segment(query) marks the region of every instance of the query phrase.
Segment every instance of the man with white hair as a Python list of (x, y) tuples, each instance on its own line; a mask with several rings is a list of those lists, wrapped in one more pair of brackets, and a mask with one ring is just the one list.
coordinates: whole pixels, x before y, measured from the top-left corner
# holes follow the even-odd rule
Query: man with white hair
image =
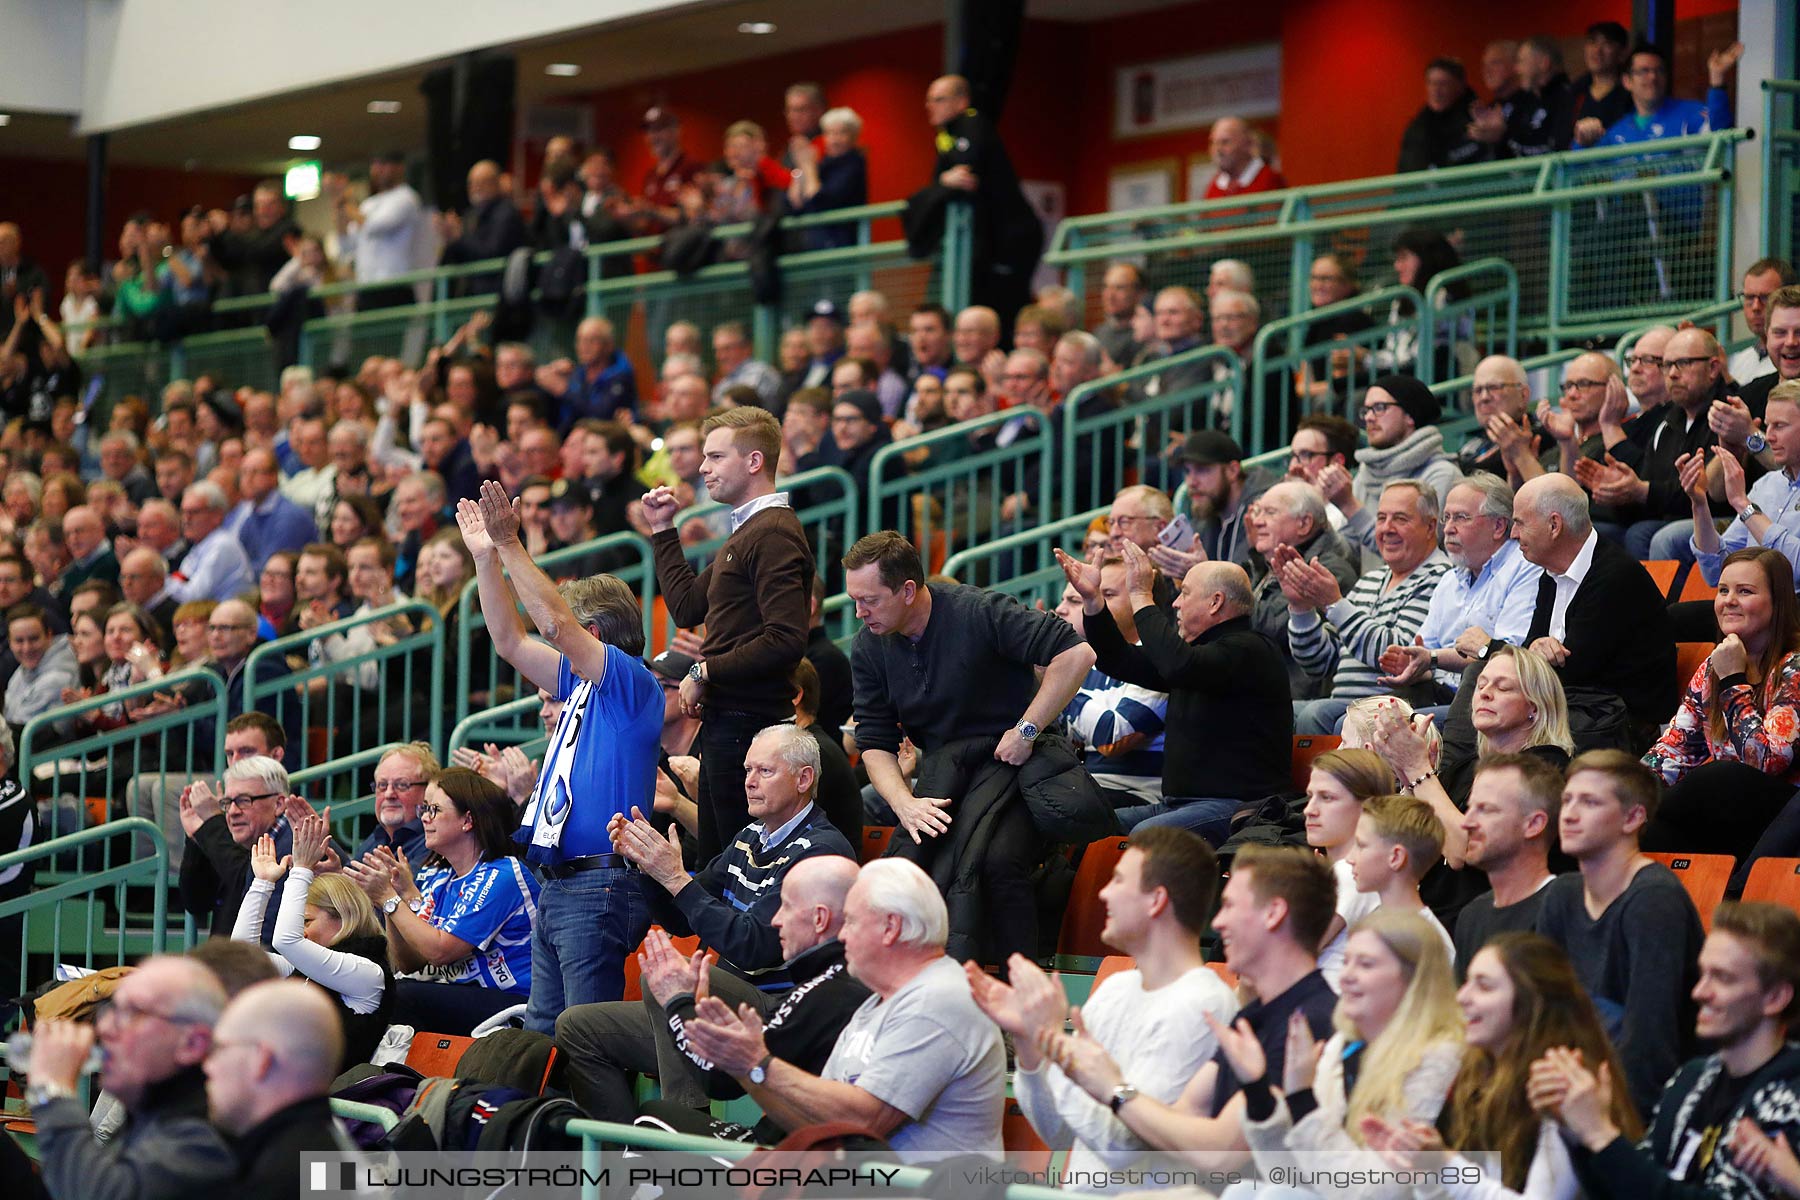
[(119, 563), (107, 541), (104, 521), (94, 508), (84, 504), (71, 507), (65, 514), (62, 523), (62, 532), (71, 560), (59, 577), (57, 593), (66, 600), (84, 583), (94, 579), (116, 584), (119, 573)]
[[(27, 1183), (8, 1194), (19, 1197), (50, 1195), (62, 1200), (103, 1196), (124, 1200), (179, 1200), (228, 1183), (236, 1171), (230, 1148), (208, 1120), (202, 1064), (214, 1046), (214, 1026), (226, 1004), (226, 993), (212, 972), (193, 958), (158, 955), (145, 960), (123, 978), (92, 1024), (61, 1020), (42, 1020), (33, 1031), (26, 1098), (34, 1119), (43, 1175), (35, 1188)], [(97, 1044), (106, 1053), (98, 1082), (126, 1111), (123, 1125), (102, 1141), (91, 1126), (88, 1105), (78, 1096), (83, 1064)], [(30, 1167), (10, 1138), (0, 1139), (0, 1177), (12, 1182), (30, 1178)]]
[[(273, 836), (278, 859), (292, 852), (292, 832), (282, 812), (291, 794), (287, 769), (275, 758), (257, 755), (234, 762), (224, 771), (222, 795), (217, 795), (206, 781), (197, 781), (182, 790), (179, 801), (181, 826), (187, 840), (180, 875), (180, 889), (185, 909), (197, 917), (211, 916), (213, 937), (228, 938), (252, 879), (251, 849), (264, 834)], [(265, 929), (265, 939), (272, 937), (273, 927)]]
[(140, 444), (136, 435), (126, 430), (110, 430), (99, 439), (98, 448), (101, 470), (105, 477), (121, 484), (133, 504), (140, 504), (158, 494), (155, 480), (139, 459)]
[(999, 1155), (1005, 1090), (1005, 1056), (999, 1028), (977, 1007), (962, 967), (944, 953), (949, 918), (940, 890), (915, 863), (886, 857), (863, 867), (847, 898), (842, 938), (848, 971), (873, 991), (844, 1029), (822, 1071), (815, 1075), (767, 1050), (760, 1025), (712, 996), (700, 1002), (686, 1032), (695, 1049), (737, 1078), (754, 1101), (777, 1123), (790, 1129), (831, 1121), (848, 1121), (870, 1128), (913, 1162), (964, 1153)]
[(1254, 275), (1251, 267), (1246, 262), (1236, 259), (1221, 259), (1214, 262), (1210, 268), (1205, 293), (1209, 300), (1225, 291), (1234, 291), (1254, 296)]
[(638, 404), (637, 386), (633, 364), (617, 346), (613, 324), (604, 317), (588, 317), (577, 326), (575, 338), (576, 362), (567, 369), (567, 387), (563, 395), (559, 432), (566, 432), (576, 421), (588, 418), (609, 419), (622, 415), (628, 418), (634, 415)]
[[(819, 767), (818, 744), (796, 725), (771, 725), (756, 735), (744, 757), (745, 793), (752, 821), (729, 840), (722, 853), (691, 876), (684, 865), (677, 828), (661, 834), (636, 806), (611, 820), (607, 832), (617, 853), (642, 873), (641, 885), (655, 920), (674, 934), (698, 934), (703, 948), (717, 953), (719, 965), (707, 977), (710, 992), (767, 1012), (792, 985), (780, 934), (773, 924), (786, 874), (798, 863), (820, 856), (855, 857), (851, 846), (815, 802)], [(569, 1089), (587, 1113), (601, 1120), (630, 1121), (637, 1108), (631, 1080), (635, 1073), (656, 1073), (664, 1097), (691, 1107), (703, 1107), (708, 1100), (700, 1072), (674, 1042), (663, 1009), (647, 994), (643, 1000), (579, 1004), (564, 1011), (556, 1022), (556, 1042), (569, 1060)]]
[(237, 539), (224, 525), (230, 506), (227, 496), (217, 483), (201, 481), (190, 486), (183, 495), (180, 508), (182, 532), (191, 548), (181, 562), (181, 571), (170, 578), (170, 593), (181, 602), (208, 599), (224, 602), (251, 589), (255, 577), (244, 549)]
[(298, 1196), (303, 1153), (355, 1153), (355, 1146), (334, 1122), (328, 1096), (344, 1055), (344, 1035), (339, 1011), (322, 988), (299, 980), (276, 980), (253, 985), (234, 997), (219, 1017), (205, 1065), (207, 1099), (214, 1123), (228, 1135), (237, 1160), (236, 1191), (248, 1197)]

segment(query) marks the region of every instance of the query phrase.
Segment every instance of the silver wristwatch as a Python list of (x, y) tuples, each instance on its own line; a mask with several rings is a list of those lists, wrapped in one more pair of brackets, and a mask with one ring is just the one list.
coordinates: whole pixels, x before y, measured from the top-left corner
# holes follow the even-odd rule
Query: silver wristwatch
[(1113, 1114), (1117, 1115), (1125, 1104), (1139, 1096), (1139, 1090), (1134, 1086), (1128, 1083), (1121, 1083), (1113, 1089), (1109, 1102), (1109, 1106)]
[(1025, 742), (1033, 742), (1039, 736), (1040, 727), (1022, 718), (1014, 728)]
[(699, 663), (695, 663), (689, 669), (687, 675), (688, 678), (698, 682), (704, 682), (705, 678), (703, 671), (703, 664)]
[(1752, 501), (1748, 503), (1738, 513), (1739, 518), (1746, 522), (1754, 516), (1763, 513), (1759, 505)]
[(397, 911), (401, 901), (398, 895), (393, 895), (383, 902), (382, 909), (385, 914), (391, 916)]
[(76, 1093), (59, 1083), (43, 1082), (45, 1083), (30, 1083), (25, 1090), (24, 1097), (27, 1107), (31, 1109), (39, 1108), (60, 1099), (72, 1098)]

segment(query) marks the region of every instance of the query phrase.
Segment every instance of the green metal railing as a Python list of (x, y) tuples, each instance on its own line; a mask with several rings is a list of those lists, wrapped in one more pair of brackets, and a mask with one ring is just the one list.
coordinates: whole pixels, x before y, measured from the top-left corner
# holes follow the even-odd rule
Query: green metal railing
[[(583, 1179), (582, 1200), (599, 1200), (601, 1190), (598, 1180), (608, 1161), (604, 1148), (609, 1146), (627, 1150), (684, 1152), (735, 1163), (763, 1149), (755, 1143), (729, 1142), (637, 1125), (623, 1125), (584, 1119), (569, 1121), (566, 1131), (582, 1139), (582, 1169), (592, 1180)], [(856, 1163), (880, 1165), (884, 1179), (901, 1190), (897, 1194), (916, 1194), (932, 1173), (925, 1166), (889, 1165), (877, 1153), (856, 1157)], [(1015, 1183), (1005, 1186), (1004, 1200), (1065, 1200), (1068, 1193), (1042, 1185)], [(1170, 1159), (1179, 1171), (1188, 1169)]]
[[(1005, 447), (989, 439), (975, 445), (974, 437), (992, 433), (996, 440), (1003, 425), (1028, 414), (1016, 409), (995, 412), (881, 448), (872, 456), (866, 502), (866, 529), (893, 528), (907, 534), (926, 556), (927, 566), (963, 547), (1036, 523), (1037, 515), (1055, 513), (1051, 430), (1043, 419), (1029, 421)], [(933, 456), (909, 472), (906, 457), (924, 451)], [(1029, 496), (1029, 511), (1017, 505), (1018, 495)], [(1028, 475), (1034, 464), (1037, 469), (1035, 484)]]
[(1615, 355), (1621, 362), (1639, 337), (1656, 325), (1678, 326), (1683, 323), (1690, 323), (1703, 328), (1709, 327), (1728, 355), (1755, 342), (1754, 335), (1748, 332), (1736, 338), (1732, 336), (1733, 320), (1742, 310), (1741, 300), (1733, 297), (1659, 320), (1637, 324), (1620, 335), (1615, 346)]
[[(1232, 433), (1249, 454), (1259, 454), (1286, 444), (1292, 436), (1293, 412), (1268, 393), (1272, 386), (1300, 391), (1300, 406), (1314, 412), (1332, 412), (1356, 421), (1363, 391), (1374, 377), (1395, 369), (1403, 352), (1397, 348), (1410, 344), (1421, 368), (1429, 372), (1433, 353), (1418, 353), (1418, 348), (1431, 346), (1425, 320), (1427, 305), (1418, 291), (1409, 287), (1391, 286), (1267, 323), (1259, 329), (1252, 344), (1251, 395), (1246, 432), (1245, 421), (1234, 414)], [(1365, 316), (1370, 322), (1364, 329), (1308, 344), (1308, 335), (1313, 325), (1353, 315)]]
[[(1057, 446), (1059, 481), (1052, 507), (1040, 511), (1054, 517), (1107, 505), (1128, 479), (1149, 483), (1161, 478), (1163, 455), (1171, 442), (1195, 429), (1208, 427), (1229, 402), (1234, 432), (1242, 428), (1244, 404), (1234, 403), (1244, 392), (1244, 367), (1235, 353), (1221, 346), (1202, 346), (1079, 385), (1063, 401)], [(1111, 407), (1092, 404), (1094, 396), (1109, 395), (1115, 400)]]
[[(499, 654), (491, 637), (479, 637), (486, 627), (481, 611), (477, 581), (472, 578), (466, 583), (458, 600), (455, 637), (456, 668), (455, 703), (449, 708), (458, 723), (471, 713), (495, 703), (536, 693)], [(653, 631), (654, 565), (649, 543), (637, 533), (626, 531), (554, 551), (534, 561), (554, 579), (585, 577), (603, 571), (619, 578), (638, 592), (647, 642)], [(439, 744), (434, 727), (432, 745)]]
[[(641, 318), (651, 363), (660, 364), (662, 331), (675, 317), (696, 321), (704, 328), (728, 319), (749, 321), (757, 356), (772, 362), (781, 329), (802, 323), (814, 302), (827, 297), (841, 303), (854, 291), (874, 287), (884, 292), (899, 312), (935, 299), (955, 311), (967, 303), (971, 226), (966, 206), (952, 205), (942, 247), (935, 258), (913, 259), (903, 239), (873, 240), (876, 223), (896, 223), (905, 203), (897, 201), (783, 219), (779, 236), (795, 241), (814, 228), (853, 226), (856, 244), (823, 250), (799, 250), (779, 256), (783, 288), (781, 302), (758, 304), (744, 260), (718, 261), (684, 277), (666, 269), (638, 273), (621, 267), (660, 249), (660, 238), (640, 237), (588, 246), (581, 308), (586, 314), (612, 317), (624, 342), (633, 318)], [(381, 354), (419, 363), (427, 346), (441, 343), (473, 313), (493, 306), (506, 258), (410, 272), (375, 284), (339, 283), (312, 289), (308, 297), (337, 310), (369, 290), (413, 286), (423, 294), (417, 303), (365, 311), (334, 311), (303, 323), (299, 360), (318, 368)], [(276, 297), (264, 294), (217, 301), (211, 311), (220, 324), (251, 323), (170, 343), (134, 342), (97, 346), (78, 355), (87, 371), (102, 376), (103, 409), (124, 395), (139, 394), (152, 401), (164, 382), (203, 370), (217, 372), (230, 383), (272, 388), (276, 381), (275, 344), (259, 323)], [(571, 323), (543, 317), (534, 324), (533, 340), (541, 351), (561, 356), (573, 331)], [(710, 238), (727, 254), (751, 232), (750, 223), (715, 227)], [(123, 321), (103, 321), (95, 326), (116, 338), (128, 328)], [(551, 255), (542, 251), (533, 258), (541, 266)]]
[[(246, 662), (245, 707), (267, 710), (284, 728), (306, 730), (300, 745), (288, 744), (285, 761), (291, 771), (375, 751), (391, 741), (425, 740), (434, 746), (442, 744), (445, 624), (431, 604), (411, 599), (255, 646)], [(330, 661), (308, 662), (309, 647), (351, 634), (372, 641), (372, 647)], [(384, 646), (375, 640), (371, 629), (401, 620), (411, 627)], [(270, 659), (282, 665), (281, 673), (259, 681), (257, 668)], [(322, 729), (337, 753), (307, 745), (312, 734)], [(290, 669), (289, 655), (302, 665)]]
[(1800, 222), (1800, 80), (1764, 80), (1763, 121), (1760, 144), (1763, 189), (1761, 254), (1788, 254)]
[[(50, 977), (54, 964), (69, 964), (91, 969), (123, 964), (143, 955), (163, 952), (169, 943), (168, 899), (171, 863), (163, 834), (153, 823), (139, 818), (123, 818), (104, 826), (67, 833), (0, 856), (0, 873), (19, 867), (35, 873), (36, 886), (27, 894), (0, 901), (0, 930), (19, 952), (18, 978), (0, 981), (10, 995), (24, 995)], [(74, 876), (53, 869), (59, 862), (93, 860), (103, 855), (106, 860)], [(110, 851), (115, 840), (137, 842), (145, 851), (113, 860)], [(149, 909), (126, 920), (131, 891), (147, 896)], [(189, 920), (180, 929), (183, 946), (192, 945), (193, 927)], [(48, 962), (46, 969), (32, 970), (33, 958)]]
[[(1041, 601), (1045, 609), (1053, 609), (1060, 601), (1067, 578), (1056, 562), (1053, 551), (1060, 548), (1077, 558), (1083, 558), (1082, 545), (1093, 519), (1107, 517), (1110, 506), (1102, 506), (1027, 529), (960, 551), (945, 562), (942, 572), (964, 583), (976, 579), (990, 579), (987, 589), (1015, 597), (1029, 607)], [(1019, 562), (1034, 564), (1029, 569), (1006, 575), (1000, 568)]]
[[(20, 778), (37, 794), (48, 798), (48, 815), (39, 836), (55, 839), (110, 820), (118, 812), (147, 818), (163, 831), (166, 844), (176, 844), (182, 836), (176, 802), (191, 772), (214, 778), (221, 764), (227, 711), (225, 681), (208, 666), (197, 665), (152, 680), (50, 709), (28, 721), (19, 734), (18, 754)], [(163, 696), (180, 696), (180, 707), (109, 730), (95, 730), (96, 718), (107, 719), (116, 705), (129, 710)], [(109, 841), (98, 848), (101, 863), (111, 867), (116, 848)], [(57, 868), (77, 871), (92, 864), (84, 862)]]
[(1213, 261), (1230, 256), (1251, 264), (1266, 312), (1302, 312), (1307, 304), (1306, 276), (1313, 256), (1328, 250), (1344, 253), (1371, 275), (1402, 228), (1423, 226), (1458, 236), (1465, 261), (1498, 256), (1514, 266), (1520, 281), (1519, 323), (1558, 343), (1618, 330), (1655, 312), (1679, 312), (1730, 293), (1733, 187), (1729, 152), (1751, 132), (1737, 129), (1622, 147), (1602, 147), (1534, 158), (1298, 188), (1250, 198), (1230, 198), (1070, 219), (1059, 225), (1045, 262), (1065, 269), (1076, 292), (1097, 301), (1098, 266), (1118, 257), (1141, 262), (1152, 285), (1186, 284), (1200, 290)]

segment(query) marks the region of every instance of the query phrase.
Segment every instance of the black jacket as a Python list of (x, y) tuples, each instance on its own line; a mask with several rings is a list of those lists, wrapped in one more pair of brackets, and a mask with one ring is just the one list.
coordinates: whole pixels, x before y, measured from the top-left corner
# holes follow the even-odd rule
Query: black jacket
[[(1566, 689), (1589, 688), (1619, 696), (1635, 726), (1657, 724), (1671, 717), (1677, 705), (1680, 685), (1676, 678), (1675, 642), (1666, 607), (1666, 598), (1641, 565), (1623, 547), (1603, 537), (1597, 539), (1591, 567), (1568, 605), (1563, 642), (1569, 656), (1558, 673)], [(1555, 580), (1547, 571), (1540, 580), (1538, 599), (1526, 644), (1549, 634), (1555, 591)]]
[(1025, 765), (1016, 767), (993, 758), (999, 740), (993, 736), (955, 739), (924, 755), (914, 787), (914, 795), (952, 797), (950, 832), (915, 845), (909, 836), (893, 837), (888, 854), (916, 862), (930, 875), (946, 897), (950, 931), (946, 954), (960, 961), (981, 956), (987, 926), (982, 898), (982, 870), (996, 823), (1008, 804), (1025, 803), (1041, 836), (1050, 841), (1084, 845), (1117, 829), (1110, 807), (1072, 747), (1058, 734), (1042, 733)]
[(354, 1149), (348, 1139), (338, 1133), (326, 1096), (305, 1099), (276, 1112), (252, 1129), (231, 1140), (240, 1165), (235, 1194), (260, 1200), (297, 1200), (302, 1194), (301, 1154), (308, 1152), (336, 1152)]
[(86, 1200), (153, 1200), (219, 1189), (231, 1180), (235, 1164), (224, 1140), (209, 1122), (204, 1074), (197, 1065), (147, 1087), (139, 1103), (129, 1109), (124, 1125), (105, 1142), (98, 1141), (89, 1123), (87, 1106), (75, 1098), (59, 1099), (35, 1110), (37, 1139), (42, 1165), (42, 1183), (51, 1195)]
[[(229, 938), (253, 875), (250, 851), (234, 842), (223, 813), (210, 817), (187, 842), (179, 876), (180, 894), (185, 910), (199, 919), (211, 914), (211, 936), (218, 938)], [(292, 833), (284, 817), (278, 819), (272, 832), (278, 857), (292, 853)], [(275, 923), (271, 916), (264, 917), (262, 942), (265, 946), (271, 943)]]
[(1470, 138), (1467, 133), (1476, 96), (1471, 90), (1466, 92), (1441, 113), (1426, 106), (1421, 108), (1404, 131), (1397, 167), (1400, 173), (1464, 165), (1488, 160), (1494, 156), (1491, 148)]
[[(1043, 226), (1021, 190), (1018, 177), (996, 129), (986, 116), (972, 108), (951, 119), (937, 134), (937, 151), (930, 184), (910, 198), (903, 219), (910, 252), (920, 258), (934, 251), (941, 237), (946, 205), (953, 202), (973, 200), (973, 269), (982, 275), (999, 265), (1018, 278), (1030, 278), (1042, 249)], [(977, 188), (973, 193), (947, 188), (937, 182), (943, 173), (958, 165), (967, 165), (976, 176)], [(1010, 322), (1010, 312), (1001, 319)]]
[(1287, 669), (1276, 646), (1253, 628), (1249, 615), (1236, 617), (1211, 627), (1191, 643), (1181, 637), (1170, 615), (1153, 604), (1134, 613), (1141, 646), (1127, 644), (1107, 608), (1085, 619), (1088, 640), (1096, 652), (1098, 669), (1122, 681), (1168, 693), (1163, 786), (1165, 798), (1259, 799), (1289, 791), (1293, 714)]

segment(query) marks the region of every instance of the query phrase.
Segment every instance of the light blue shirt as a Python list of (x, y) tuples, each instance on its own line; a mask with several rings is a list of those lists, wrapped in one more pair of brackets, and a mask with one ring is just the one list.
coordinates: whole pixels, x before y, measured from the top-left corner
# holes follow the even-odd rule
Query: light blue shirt
[[(1473, 576), (1466, 568), (1454, 567), (1439, 579), (1419, 634), (1425, 646), (1434, 650), (1451, 646), (1464, 631), (1478, 625), (1493, 637), (1516, 645), (1523, 642), (1529, 630), (1536, 604), (1542, 568), (1524, 559), (1516, 541), (1507, 540)], [(1438, 678), (1454, 688), (1461, 675), (1439, 670)]]
[(1692, 544), (1697, 563), (1709, 584), (1717, 585), (1725, 557), (1735, 551), (1759, 544), (1777, 550), (1794, 562), (1800, 554), (1800, 484), (1784, 470), (1765, 474), (1749, 487), (1747, 495), (1773, 523), (1760, 544), (1751, 534), (1741, 517), (1735, 518), (1720, 537), (1721, 549), (1717, 554), (1707, 554)]
[(219, 528), (196, 544), (182, 561), (182, 578), (170, 577), (168, 591), (182, 602), (209, 599), (222, 602), (236, 597), (255, 586), (247, 555), (235, 536), (222, 523)]

